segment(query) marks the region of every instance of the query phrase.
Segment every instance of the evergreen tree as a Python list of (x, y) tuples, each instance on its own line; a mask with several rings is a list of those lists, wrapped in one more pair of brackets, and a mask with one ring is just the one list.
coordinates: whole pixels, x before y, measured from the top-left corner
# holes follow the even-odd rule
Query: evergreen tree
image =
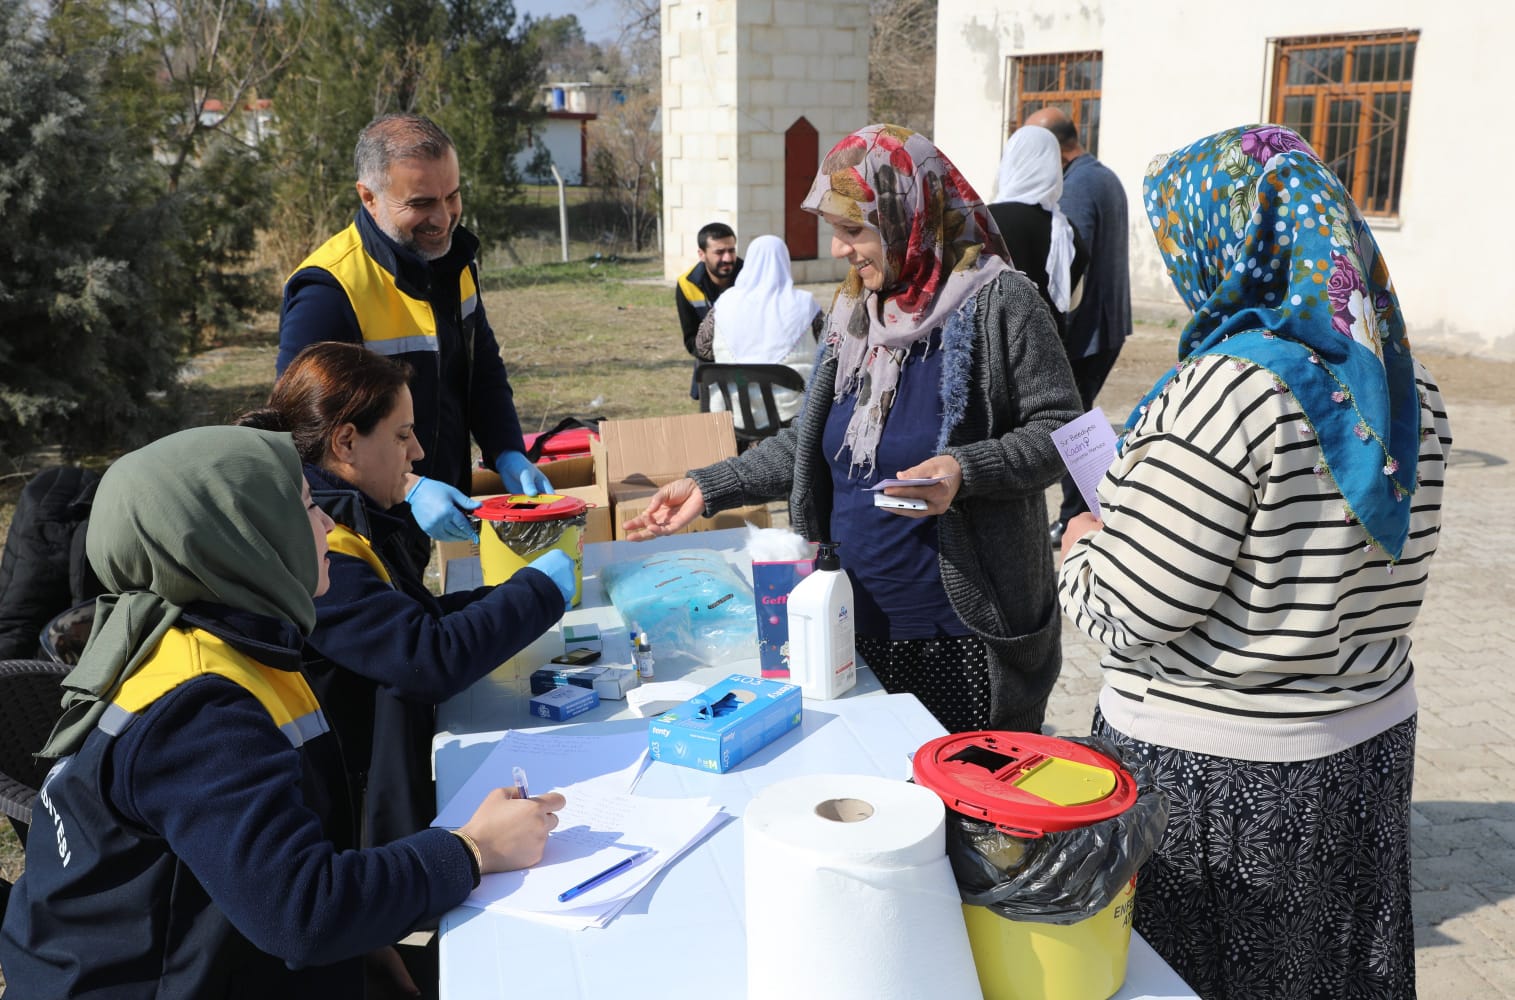
[(0, 306), (6, 334), (0, 340), (0, 447), (13, 453), (44, 440), (82, 447), (133, 442), (154, 431), (152, 396), (171, 387), (186, 328), (164, 293), (185, 284), (183, 265), (173, 246), (178, 225), (162, 188), (149, 143), (112, 112), (100, 89), (116, 54), (107, 23), (85, 10), (64, 6), (54, 21), (44, 21), (26, 4), (0, 4), (0, 218), (8, 237), (0, 243)]
[(353, 155), (357, 134), (376, 115), (398, 109), (394, 87), (399, 59), (381, 40), (379, 27), (386, 4), (381, 0), (293, 0), (288, 13), (304, 23), (303, 44), (270, 91), (276, 116), (275, 135), (269, 146), (273, 190), (267, 244), (284, 276), (313, 248), (351, 221), (357, 207)]
[(449, 16), (441, 61), (443, 94), (433, 117), (450, 133), (458, 147), (466, 222), (487, 245), (509, 238), (513, 231), (511, 207), (520, 197), (522, 179), (515, 163), (516, 152), (529, 144), (531, 126), (543, 116), (535, 101), (539, 51), (519, 34), (511, 0), (448, 0)]
[(458, 149), (466, 223), (488, 244), (511, 233), (511, 204), (519, 198), (520, 178), (514, 164), (515, 152), (526, 145), (528, 128), (538, 113), (533, 107), (538, 51), (521, 36), (511, 0), (292, 0), (289, 13), (305, 22), (304, 42), (273, 90), (277, 119), (273, 241), (281, 265), (292, 269), (307, 252), (350, 220), (357, 206), (351, 153), (360, 129), (375, 117), (388, 112), (415, 112), (432, 118), (453, 136)]

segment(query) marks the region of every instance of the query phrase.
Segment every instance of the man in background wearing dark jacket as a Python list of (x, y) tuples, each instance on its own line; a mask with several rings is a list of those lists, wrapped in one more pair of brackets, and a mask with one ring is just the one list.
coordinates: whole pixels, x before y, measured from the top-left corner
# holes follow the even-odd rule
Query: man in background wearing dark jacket
[[(1025, 124), (1046, 127), (1059, 139), (1064, 172), (1063, 193), (1058, 205), (1081, 237), (1090, 255), (1080, 304), (1069, 314), (1065, 346), (1085, 412), (1091, 409), (1132, 328), (1128, 255), (1129, 243), (1126, 194), (1118, 177), (1082, 147), (1075, 125), (1061, 109), (1047, 106), (1027, 117)], [(1055, 545), (1069, 519), (1088, 509), (1071, 475), (1063, 476), (1062, 501), (1057, 520), (1050, 526)]]
[[(697, 235), (699, 262), (688, 272), (679, 278), (675, 290), (675, 299), (685, 350), (699, 363), (695, 342), (700, 324), (721, 293), (732, 285), (744, 262), (736, 255), (736, 237), (731, 227), (723, 223), (715, 222), (702, 226)], [(691, 396), (698, 399), (698, 387), (692, 378)]]
[(471, 480), (470, 434), (510, 491), (531, 494), (550, 492), (551, 483), (528, 459), (509, 381), (479, 293), (476, 236), (459, 225), (461, 206), (458, 160), (453, 142), (439, 126), (420, 115), (398, 114), (377, 118), (361, 132), (355, 152), (356, 188), (361, 204), (354, 222), (311, 254), (287, 281), (284, 292), (277, 371), (282, 372), (304, 346), (321, 341), (348, 341), (409, 364), (416, 421), (414, 431), (426, 455), (416, 463), (406, 497), (418, 528), (406, 542), (413, 557), (423, 568), (430, 553), (426, 535), (442, 540), (472, 540), (476, 537), (465, 513), (479, 505), (468, 497)]

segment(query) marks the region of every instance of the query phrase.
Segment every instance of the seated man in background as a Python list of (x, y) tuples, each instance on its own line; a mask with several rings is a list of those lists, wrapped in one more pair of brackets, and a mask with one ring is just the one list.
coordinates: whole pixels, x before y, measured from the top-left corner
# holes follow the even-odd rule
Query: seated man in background
[[(732, 285), (744, 262), (736, 254), (736, 237), (731, 227), (723, 223), (715, 222), (702, 227), (697, 234), (699, 263), (677, 281), (675, 299), (685, 349), (693, 357), (697, 357), (695, 343), (700, 324), (720, 295)], [(691, 378), (691, 398), (698, 398), (698, 387)]]

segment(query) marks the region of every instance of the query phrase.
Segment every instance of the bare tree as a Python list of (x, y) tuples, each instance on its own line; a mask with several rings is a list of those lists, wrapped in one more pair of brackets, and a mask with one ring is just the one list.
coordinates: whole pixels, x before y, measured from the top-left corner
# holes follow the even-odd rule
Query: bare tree
[(660, 134), (651, 127), (661, 104), (655, 88), (628, 88), (623, 103), (613, 104), (592, 123), (590, 131), (591, 174), (608, 198), (617, 204), (626, 222), (634, 251), (642, 251), (660, 206), (656, 170), (661, 158)]
[[(207, 138), (215, 133), (244, 143), (258, 138), (237, 131), (246, 122), (237, 115), (266, 88), (299, 48), (303, 31), (299, 22), (291, 20), (276, 0), (128, 0), (119, 5), (127, 19), (136, 22), (159, 61), (158, 78), (172, 109), (158, 143), (167, 165), (169, 189), (176, 190), (187, 164), (201, 154)], [(214, 111), (212, 102), (220, 102), (220, 112)]]
[(937, 0), (871, 0), (870, 15), (873, 23), (869, 59), (869, 120), (903, 125), (928, 135), (932, 134), (934, 118), (935, 50)]

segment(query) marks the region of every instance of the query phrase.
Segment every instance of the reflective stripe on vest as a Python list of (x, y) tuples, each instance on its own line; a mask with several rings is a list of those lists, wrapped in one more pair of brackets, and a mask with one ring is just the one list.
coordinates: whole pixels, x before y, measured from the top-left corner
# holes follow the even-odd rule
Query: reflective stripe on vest
[(278, 670), (263, 665), (237, 651), (225, 641), (202, 629), (169, 629), (143, 665), (123, 683), (97, 725), (110, 735), (118, 735), (158, 699), (186, 682), (205, 675), (221, 676), (239, 685), (255, 697), (295, 748), (330, 729), (317, 699), (302, 673)]
[[(303, 261), (297, 270), (312, 267), (323, 269), (333, 276), (342, 288), (357, 318), (364, 345), (373, 352), (389, 356), (439, 350), (437, 338), (438, 323), (432, 306), (429, 302), (411, 297), (399, 289), (394, 276), (365, 252), (357, 226), (354, 222), (325, 243)], [(478, 291), (471, 268), (465, 266), (459, 273), (460, 316), (465, 320), (478, 308)]]
[(706, 296), (702, 289), (689, 278), (692, 270), (678, 278), (678, 285), (684, 297), (692, 306), (699, 307), (707, 302)]
[(367, 539), (343, 525), (338, 524), (327, 535), (329, 551), (360, 559), (370, 566), (386, 584), (392, 584), (392, 579), (387, 569)]

